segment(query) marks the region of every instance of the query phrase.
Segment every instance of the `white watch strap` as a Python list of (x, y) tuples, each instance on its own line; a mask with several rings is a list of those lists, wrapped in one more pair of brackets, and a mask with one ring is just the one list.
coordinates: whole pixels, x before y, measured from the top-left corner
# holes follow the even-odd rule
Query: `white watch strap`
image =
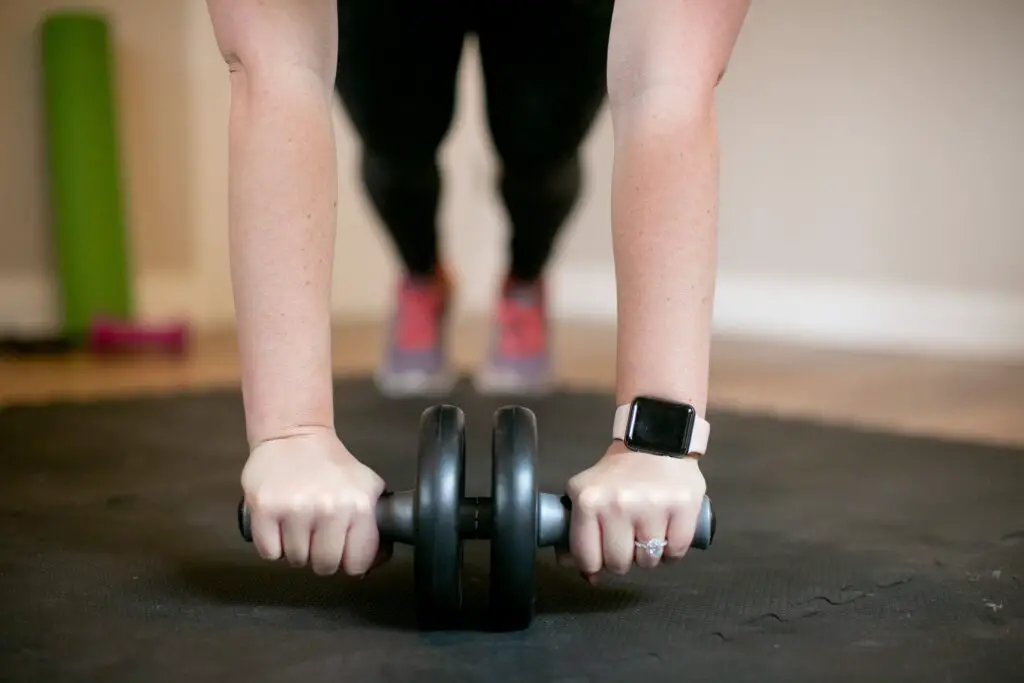
[[(695, 419), (688, 452), (703, 455), (706, 451), (710, 434), (710, 423), (696, 415)], [(614, 415), (612, 435), (614, 440), (624, 440), (631, 412), (632, 402), (617, 407)]]

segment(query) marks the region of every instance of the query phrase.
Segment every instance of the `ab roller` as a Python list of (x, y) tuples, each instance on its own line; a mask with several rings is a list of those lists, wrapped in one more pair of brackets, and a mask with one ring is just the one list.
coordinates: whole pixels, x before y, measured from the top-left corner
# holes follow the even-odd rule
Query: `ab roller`
[[(538, 455), (537, 423), (533, 411), (519, 406), (504, 407), (495, 412), (492, 436), (492, 480), (490, 497), (465, 497), (465, 418), (462, 410), (449, 404), (429, 407), (420, 419), (416, 484), (412, 490), (381, 495), (375, 510), (381, 541), (403, 543), (414, 547), (414, 572), (417, 620), (423, 629), (457, 628), (462, 612), (462, 590), (463, 540), (490, 540), (489, 609), (494, 626), (502, 630), (518, 630), (528, 627), (534, 615), (535, 591), (534, 567), (538, 548), (568, 546), (572, 503), (564, 496), (537, 491), (536, 470)], [(691, 547), (705, 549), (711, 545), (715, 531), (715, 519), (708, 497), (704, 497)], [(252, 542), (248, 513), (243, 500), (238, 507), (239, 527), (244, 540)]]

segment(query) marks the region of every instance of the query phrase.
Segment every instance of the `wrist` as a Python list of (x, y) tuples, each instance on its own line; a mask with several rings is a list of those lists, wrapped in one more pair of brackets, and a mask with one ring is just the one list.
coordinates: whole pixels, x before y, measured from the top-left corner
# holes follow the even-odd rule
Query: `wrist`
[(709, 325), (701, 324), (701, 320), (670, 320), (671, 316), (661, 319), (660, 329), (651, 329), (651, 319), (639, 320), (628, 314), (621, 316), (617, 337), (616, 390), (616, 405), (629, 403), (639, 396), (648, 396), (693, 406), (699, 416), (703, 417), (707, 409), (710, 363), (710, 340)]
[(249, 443), (249, 453), (255, 451), (260, 446), (271, 441), (278, 441), (296, 438), (305, 438), (315, 436), (329, 436), (337, 438), (337, 434), (333, 422), (310, 422), (304, 421), (288, 423), (262, 424), (255, 426), (249, 426), (246, 431)]
[(616, 389), (616, 407), (632, 403), (636, 399), (640, 397), (651, 397), (673, 402), (692, 406), (698, 418), (706, 417), (707, 391), (706, 385), (699, 387), (680, 388), (676, 389), (662, 386), (659, 391), (654, 384), (643, 386), (651, 387), (641, 391), (625, 389)]
[(603, 457), (612, 460), (623, 460), (631, 462), (647, 462), (652, 458), (659, 458), (663, 460), (679, 463), (678, 467), (693, 467), (699, 470), (700, 466), (700, 459), (695, 457), (663, 458), (646, 453), (635, 451), (630, 449), (620, 440), (613, 440), (607, 448)]
[(627, 450), (673, 458), (700, 458), (707, 450), (711, 427), (694, 405), (687, 402), (656, 396), (638, 396), (617, 405), (612, 424), (612, 437)]
[(620, 361), (618, 382), (616, 382), (615, 399), (617, 407), (629, 403), (640, 397), (645, 396), (692, 406), (699, 417), (704, 417), (707, 411), (708, 381), (707, 361), (693, 359), (682, 367), (668, 368), (663, 367), (661, 374), (635, 372), (636, 367)]
[(333, 382), (328, 332), (300, 328), (295, 334), (311, 339), (310, 345), (292, 345), (276, 343), (266, 334), (259, 337), (240, 333), (240, 345), (242, 349), (242, 389), (247, 438), (251, 444), (317, 430), (334, 430)]

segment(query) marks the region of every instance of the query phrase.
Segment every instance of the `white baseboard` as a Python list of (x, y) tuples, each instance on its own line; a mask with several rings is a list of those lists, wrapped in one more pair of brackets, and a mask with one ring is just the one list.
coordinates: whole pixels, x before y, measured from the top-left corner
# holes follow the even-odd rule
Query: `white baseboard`
[[(804, 279), (720, 272), (717, 284), (713, 325), (714, 333), (833, 348), (1014, 358), (1024, 358), (1024, 293), (1017, 295), (855, 282), (834, 282), (817, 278)], [(561, 317), (614, 321), (616, 317), (615, 281), (611, 268), (562, 267), (553, 275), (552, 306)]]
[[(748, 275), (720, 272), (717, 286), (713, 327), (714, 333), (833, 348), (1024, 359), (1024, 296), (918, 287)], [(552, 313), (560, 318), (613, 322), (616, 318), (616, 291), (612, 268), (558, 266), (551, 276)], [(34, 276), (0, 277), (0, 332), (47, 333), (57, 329), (58, 314), (54, 285), (47, 278)], [(217, 323), (230, 324), (230, 320), (205, 320), (198, 307), (201, 301), (189, 276), (158, 273), (139, 278), (137, 307), (140, 317), (151, 320), (185, 318), (197, 325)]]
[[(60, 320), (56, 282), (42, 275), (17, 275), (13, 276), (0, 276), (0, 334), (54, 334), (60, 329)], [(176, 319), (193, 320), (197, 298), (192, 289), (194, 280), (187, 274), (164, 273), (160, 272), (141, 277), (136, 286), (136, 309), (140, 318), (155, 322)]]

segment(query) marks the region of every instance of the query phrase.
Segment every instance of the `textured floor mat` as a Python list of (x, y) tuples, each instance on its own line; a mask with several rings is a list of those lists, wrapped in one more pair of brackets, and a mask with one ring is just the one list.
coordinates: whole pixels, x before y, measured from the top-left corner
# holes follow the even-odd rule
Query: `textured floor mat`
[[(815, 424), (713, 412), (714, 438), (704, 468), (720, 523), (714, 547), (675, 565), (590, 587), (543, 552), (538, 561), (538, 618), (528, 632), (419, 634), (413, 625), (411, 551), (400, 547), (393, 561), (362, 581), (317, 578), (310, 572), (261, 561), (238, 534), (234, 515), (245, 448), (240, 399), (235, 391), (165, 398), (0, 410), (0, 681), (114, 681), (137, 682), (504, 681), (542, 682), (738, 681), (1022, 681), (1024, 669), (1024, 451), (862, 432)], [(398, 490), (412, 483), (416, 425), (427, 401), (389, 401), (378, 397), (368, 381), (338, 383), (338, 425), (348, 445)], [(553, 491), (604, 451), (614, 404), (609, 395), (562, 394), (522, 403), (536, 410), (541, 430), (541, 488)], [(462, 386), (450, 400), (466, 409), (469, 435), (468, 492), (488, 493), (490, 418), (502, 401), (481, 398)], [(471, 543), (467, 550), (467, 597), (470, 620), (486, 607), (487, 544)]]

